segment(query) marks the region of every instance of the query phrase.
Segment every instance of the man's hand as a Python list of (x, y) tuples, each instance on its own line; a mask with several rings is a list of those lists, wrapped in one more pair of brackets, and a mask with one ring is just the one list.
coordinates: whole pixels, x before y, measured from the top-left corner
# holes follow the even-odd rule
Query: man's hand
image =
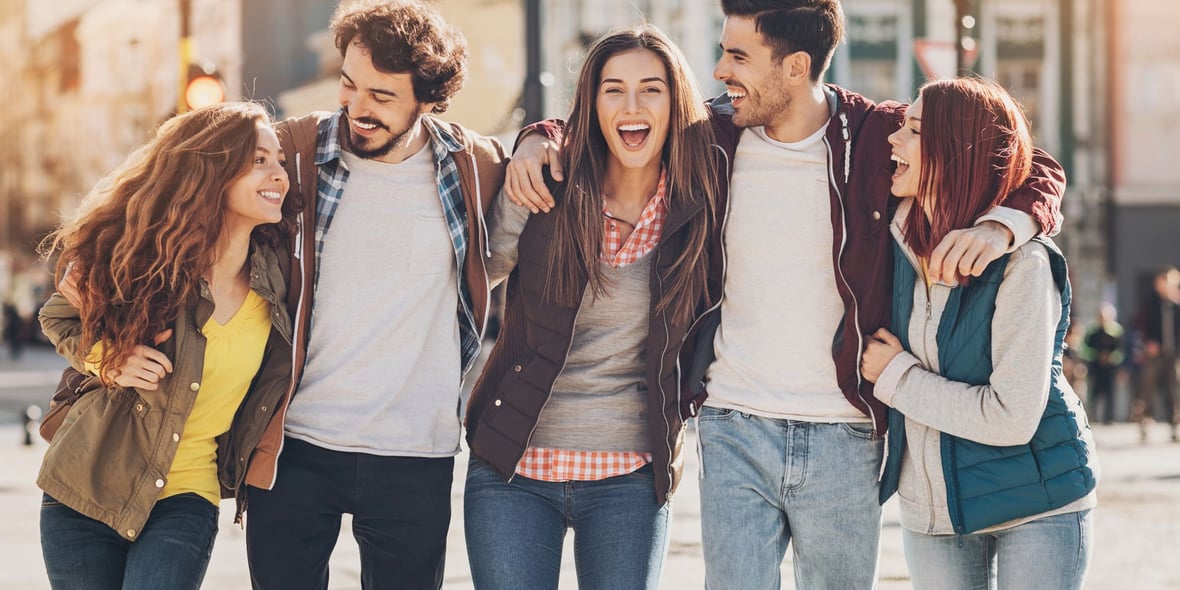
[(82, 297), (77, 284), (77, 275), (73, 272), (74, 262), (68, 263), (61, 279), (57, 285), (57, 291), (76, 309), (81, 309), (82, 303)]
[[(157, 389), (160, 380), (168, 373), (172, 372), (173, 366), (167, 356), (157, 349), (143, 345), (137, 345), (122, 367), (110, 372), (109, 377), (114, 384), (123, 387), (153, 391)], [(153, 339), (153, 344), (158, 345), (169, 339), (173, 332), (170, 328), (156, 335)]]
[(555, 180), (563, 180), (563, 171), (559, 156), (559, 145), (539, 133), (532, 133), (522, 138), (508, 165), (504, 187), (505, 193), (513, 203), (528, 208), (534, 214), (540, 211), (549, 212), (554, 205), (554, 200), (545, 183), (542, 169), (544, 165), (549, 165), (551, 174)]
[(896, 355), (904, 351), (900, 341), (890, 332), (884, 328), (880, 328), (872, 335), (867, 338), (861, 364), (861, 372), (865, 379), (872, 383), (876, 383), (881, 374)]
[(933, 251), (929, 263), (929, 272), (932, 278), (946, 284), (954, 284), (958, 277), (980, 276), (991, 262), (1003, 255), (1013, 240), (1013, 233), (1003, 224), (993, 221), (986, 221), (973, 227), (949, 232)]

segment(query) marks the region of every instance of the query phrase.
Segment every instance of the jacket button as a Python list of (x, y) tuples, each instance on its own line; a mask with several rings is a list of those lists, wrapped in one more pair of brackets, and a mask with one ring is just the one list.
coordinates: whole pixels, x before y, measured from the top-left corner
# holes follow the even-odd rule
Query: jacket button
[(519, 372), (522, 371), (522, 365), (518, 364), (514, 366), (513, 369), (515, 372)]
[(194, 382), (190, 384), (190, 390), (195, 392), (199, 390), (200, 389), (200, 385), (198, 382)]
[(881, 218), (881, 213), (878, 211), (873, 211), (872, 214), (872, 218), (875, 220), (880, 220)]
[(160, 488), (164, 487), (165, 483), (163, 479), (157, 479), (155, 482), (156, 488)]
[(145, 409), (142, 403), (137, 403), (135, 407), (136, 412), (141, 412)]
[(494, 405), (498, 407), (502, 406), (502, 402), (499, 398), (494, 401)]
[(267, 406), (263, 405), (265, 406), (261, 406), (260, 411), (262, 412), (266, 412), (267, 410)]
[(175, 442), (179, 442), (180, 440), (180, 435), (177, 433), (173, 433), (172, 438), (173, 441)]
[(136, 530), (134, 529), (128, 529), (125, 534), (129, 537), (134, 537), (136, 534)]

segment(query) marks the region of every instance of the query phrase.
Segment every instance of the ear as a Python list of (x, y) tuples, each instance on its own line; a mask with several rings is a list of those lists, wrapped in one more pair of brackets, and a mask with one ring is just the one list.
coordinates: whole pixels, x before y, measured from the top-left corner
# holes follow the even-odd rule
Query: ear
[(438, 103), (436, 102), (424, 102), (419, 104), (419, 115), (428, 114), (433, 114), (434, 108)]
[(789, 77), (793, 79), (799, 79), (810, 82), (811, 58), (809, 54), (803, 51), (797, 51), (788, 55), (784, 59), (784, 67)]

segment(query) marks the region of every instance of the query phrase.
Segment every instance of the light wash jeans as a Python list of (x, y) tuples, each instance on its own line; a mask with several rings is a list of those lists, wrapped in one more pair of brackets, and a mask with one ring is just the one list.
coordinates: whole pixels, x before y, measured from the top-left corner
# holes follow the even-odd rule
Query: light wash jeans
[(552, 590), (558, 587), (563, 541), (567, 529), (574, 530), (574, 550), (579, 589), (586, 590), (657, 589), (668, 547), (669, 503), (657, 504), (651, 464), (631, 473), (598, 481), (544, 482), (517, 476), (505, 484), (494, 469), (474, 457), (469, 463), (464, 498), (465, 535), (475, 590)]
[(1078, 512), (1048, 517), (996, 532), (966, 535), (931, 535), (905, 530), (903, 534), (904, 550), (914, 589), (957, 590), (1073, 590), (1082, 588), (1092, 552), (1093, 520), (1090, 509)]
[(878, 495), (878, 480), (884, 447), (882, 438), (874, 441), (870, 424), (816, 423), (760, 417), (736, 411), (703, 407), (697, 421), (702, 462), (701, 499), (702, 536), (706, 571), (706, 589), (778, 589), (781, 584), (780, 567), (789, 544), (793, 548), (795, 585), (806, 590), (820, 589), (861, 590), (876, 587), (881, 517)]

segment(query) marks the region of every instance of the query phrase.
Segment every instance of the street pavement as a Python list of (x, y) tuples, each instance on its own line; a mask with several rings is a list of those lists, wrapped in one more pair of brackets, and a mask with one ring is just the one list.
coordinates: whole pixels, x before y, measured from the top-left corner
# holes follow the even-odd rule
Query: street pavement
[[(1170, 443), (1164, 426), (1157, 426), (1147, 444), (1139, 444), (1137, 429), (1130, 425), (1096, 426), (1095, 433), (1103, 471), (1095, 517), (1096, 533), (1087, 589), (1180, 589), (1180, 444)], [(27, 404), (45, 401), (57, 380), (57, 370), (63, 365), (49, 349), (30, 349), (20, 363), (0, 359), (0, 487), (0, 590), (40, 590), (48, 588), (39, 549), (37, 510), (40, 493), (33, 483), (46, 445), (38, 439), (30, 446), (22, 446), (23, 432), (17, 417)], [(671, 541), (661, 586), (667, 590), (703, 587), (695, 439), (686, 440), (686, 478), (674, 498)], [(220, 529), (204, 588), (232, 590), (249, 588), (244, 530), (232, 524), (233, 505), (223, 502)], [(457, 457), (451, 496), (453, 513), (448, 549), (444, 589), (455, 590), (472, 588), (462, 529), (462, 492), (467, 456), (466, 451)], [(902, 550), (895, 500), (885, 506), (879, 581), (882, 590), (911, 588)], [(360, 589), (358, 552), (347, 517), (330, 564), (330, 589)], [(566, 540), (560, 589), (577, 588), (570, 534)], [(789, 554), (783, 566), (783, 588), (794, 588)], [(741, 588), (741, 580), (735, 580), (733, 588)]]

